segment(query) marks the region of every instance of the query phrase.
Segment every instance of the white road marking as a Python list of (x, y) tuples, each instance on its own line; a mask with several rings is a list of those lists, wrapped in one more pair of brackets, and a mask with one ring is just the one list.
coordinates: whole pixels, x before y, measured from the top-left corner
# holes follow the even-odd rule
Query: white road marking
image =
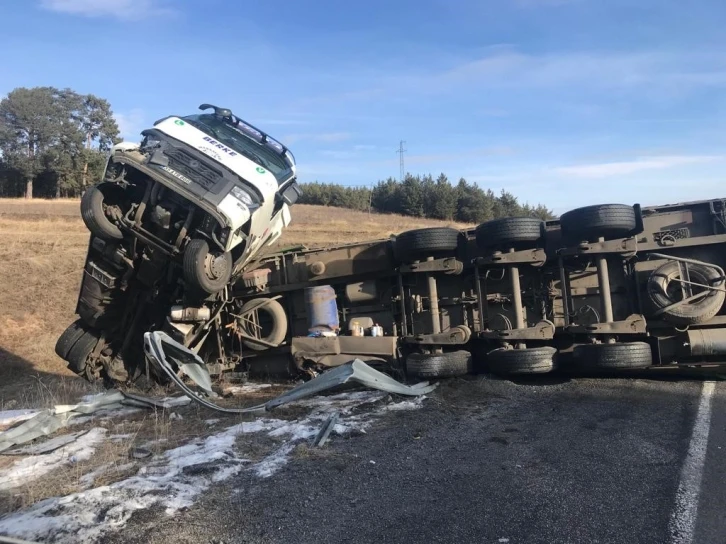
[(693, 541), (696, 524), (698, 504), (707, 448), (710, 426), (712, 399), (715, 387), (715, 382), (705, 382), (702, 387), (700, 401), (694, 424), (688, 451), (681, 473), (679, 485), (676, 497), (676, 503), (670, 519), (669, 530), (671, 544), (689, 544)]

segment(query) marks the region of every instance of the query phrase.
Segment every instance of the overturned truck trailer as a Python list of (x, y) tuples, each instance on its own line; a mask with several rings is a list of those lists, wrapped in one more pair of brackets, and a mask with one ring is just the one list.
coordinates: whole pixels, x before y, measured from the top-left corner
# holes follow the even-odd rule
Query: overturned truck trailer
[[(355, 358), (388, 365), (411, 376), (427, 378), (461, 375), (479, 369), (505, 375), (548, 373), (561, 364), (585, 371), (647, 368), (656, 365), (689, 365), (720, 364), (726, 354), (726, 318), (724, 314), (726, 250), (726, 201), (714, 200), (644, 208), (617, 204), (583, 207), (563, 214), (559, 220), (546, 222), (531, 218), (494, 219), (467, 231), (439, 227), (412, 230), (387, 239), (316, 249), (297, 248), (259, 257), (234, 276), (222, 293), (202, 298), (183, 293), (175, 298), (156, 294), (170, 291), (158, 285), (151, 289), (133, 281), (133, 272), (122, 282), (113, 277), (113, 289), (88, 268), (104, 253), (91, 250), (83, 283), (102, 282), (97, 289), (107, 294), (104, 304), (89, 312), (81, 295), (78, 313), (95, 319), (76, 323), (91, 338), (69, 363), (88, 377), (132, 379), (148, 371), (138, 364), (144, 329), (160, 328), (201, 356), (213, 374), (233, 369), (272, 371), (282, 368), (312, 375)], [(108, 325), (103, 316), (112, 309), (117, 312)]]

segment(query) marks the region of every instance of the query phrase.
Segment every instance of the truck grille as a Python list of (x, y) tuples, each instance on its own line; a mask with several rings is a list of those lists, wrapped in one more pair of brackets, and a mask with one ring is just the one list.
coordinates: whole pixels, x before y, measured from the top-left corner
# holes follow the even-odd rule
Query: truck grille
[(222, 181), (223, 176), (222, 172), (215, 169), (182, 150), (177, 148), (170, 148), (165, 152), (169, 159), (169, 166), (174, 170), (184, 175), (208, 190), (212, 190), (216, 186), (218, 182)]

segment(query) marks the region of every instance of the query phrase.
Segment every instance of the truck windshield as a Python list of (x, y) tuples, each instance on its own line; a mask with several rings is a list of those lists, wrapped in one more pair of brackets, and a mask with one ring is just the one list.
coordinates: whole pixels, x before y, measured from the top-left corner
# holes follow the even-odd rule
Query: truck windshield
[(197, 114), (182, 118), (196, 128), (207, 134), (216, 140), (268, 170), (276, 177), (279, 184), (291, 178), (291, 166), (284, 157), (263, 143), (256, 140), (231, 124), (224, 121), (211, 114)]

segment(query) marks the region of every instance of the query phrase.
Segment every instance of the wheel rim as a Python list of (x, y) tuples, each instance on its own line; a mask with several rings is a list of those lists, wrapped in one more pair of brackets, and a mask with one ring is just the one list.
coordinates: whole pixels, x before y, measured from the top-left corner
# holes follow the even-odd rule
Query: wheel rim
[(206, 274), (210, 279), (215, 280), (223, 278), (226, 273), (227, 268), (226, 263), (226, 257), (224, 254), (220, 255), (207, 254), (205, 261), (205, 270)]

